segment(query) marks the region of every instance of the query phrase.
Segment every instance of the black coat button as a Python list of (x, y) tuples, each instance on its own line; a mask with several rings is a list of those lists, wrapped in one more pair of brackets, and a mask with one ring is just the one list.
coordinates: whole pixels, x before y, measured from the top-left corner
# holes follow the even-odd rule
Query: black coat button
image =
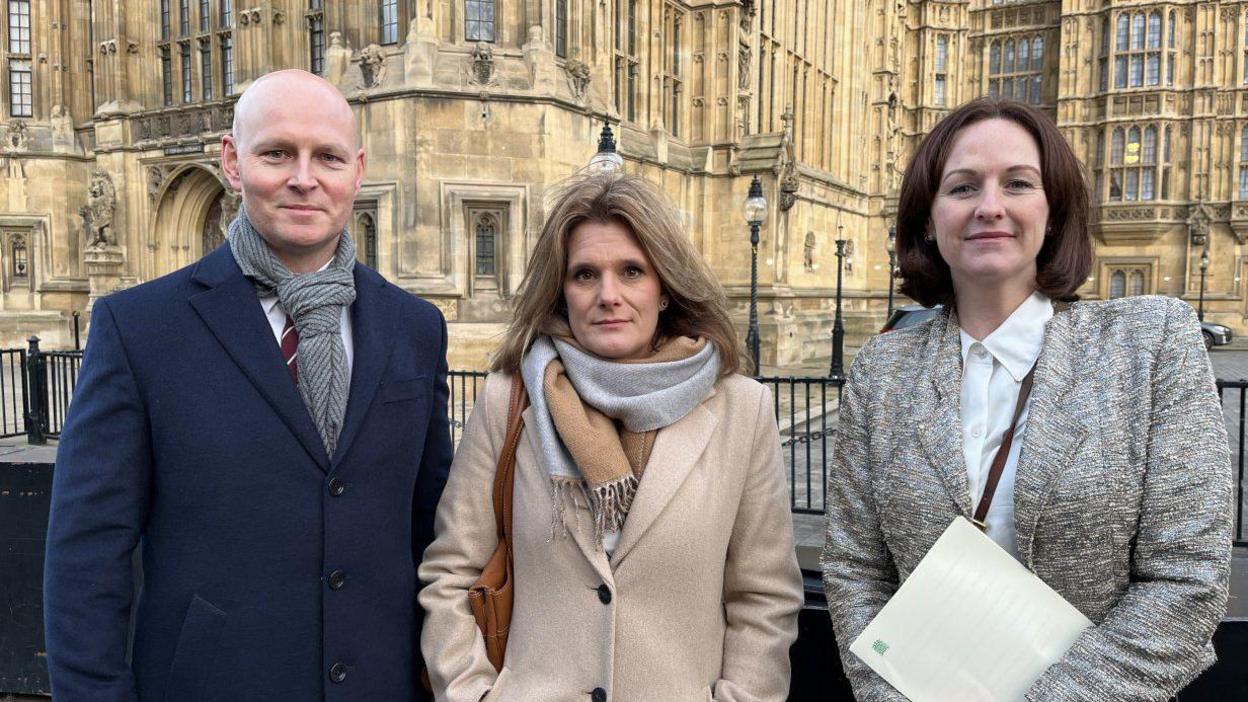
[(345, 681), (347, 674), (347, 666), (341, 662), (337, 662), (332, 665), (329, 670), (329, 678), (334, 683), (341, 683)]
[(594, 689), (591, 693), (591, 698), (593, 702), (606, 702), (607, 698), (607, 694), (605, 690), (599, 687)]
[(606, 584), (602, 584), (596, 589), (600, 600), (605, 605), (609, 604), (612, 600), (612, 594), (610, 589)]
[(333, 478), (329, 481), (328, 488), (329, 494), (334, 497), (341, 496), (345, 491), (346, 487), (344, 482), (338, 478)]
[(330, 589), (335, 590), (341, 589), (345, 583), (346, 577), (345, 573), (341, 570), (334, 570), (329, 575), (327, 581)]

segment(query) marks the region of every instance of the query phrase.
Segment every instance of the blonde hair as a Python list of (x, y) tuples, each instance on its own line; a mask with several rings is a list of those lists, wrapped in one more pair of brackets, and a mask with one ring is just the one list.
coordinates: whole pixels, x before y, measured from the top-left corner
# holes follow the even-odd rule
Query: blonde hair
[(705, 338), (719, 350), (721, 374), (727, 375), (741, 370), (743, 351), (727, 311), (726, 294), (684, 232), (677, 211), (661, 193), (640, 177), (615, 173), (576, 175), (558, 189), (515, 298), (513, 318), (491, 363), (491, 371), (518, 372), (523, 355), (540, 335), (565, 328), (568, 322), (563, 290), (568, 258), (568, 243), (575, 228), (583, 222), (620, 223), (635, 236), (658, 275), (663, 293), (669, 297), (669, 306), (659, 314), (656, 340), (684, 336)]

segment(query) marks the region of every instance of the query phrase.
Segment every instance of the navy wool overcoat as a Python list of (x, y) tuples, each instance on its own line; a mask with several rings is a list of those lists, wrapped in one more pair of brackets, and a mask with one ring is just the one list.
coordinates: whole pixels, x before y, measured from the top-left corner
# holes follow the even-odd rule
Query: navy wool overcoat
[[(354, 354), (349, 401), (337, 451), (329, 458), (287, 368), (252, 284), (243, 277), (227, 244), (187, 269), (99, 300), (93, 310), (90, 339), (58, 451), (45, 566), (45, 626), (49, 669), (56, 702), (377, 701), (424, 699), (419, 682), (420, 611), (416, 568), (432, 536), (433, 518), (451, 459), (446, 408), (446, 326), (437, 308), (393, 286), (367, 267), (355, 265), (357, 299), (350, 309)], [(135, 598), (131, 557), (138, 546), (143, 566), (142, 590)], [(126, 659), (131, 607), (136, 607), (132, 659)]]

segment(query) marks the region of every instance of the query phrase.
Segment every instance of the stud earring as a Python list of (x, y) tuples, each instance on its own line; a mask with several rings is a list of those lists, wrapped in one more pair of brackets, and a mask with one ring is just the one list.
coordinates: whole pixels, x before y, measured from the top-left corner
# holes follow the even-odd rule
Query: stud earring
[(665, 311), (668, 306), (668, 300), (664, 299), (660, 301), (659, 306), (659, 311)]
[(932, 242), (936, 241), (936, 237), (933, 231), (929, 230), (925, 234), (924, 239), (928, 242)]

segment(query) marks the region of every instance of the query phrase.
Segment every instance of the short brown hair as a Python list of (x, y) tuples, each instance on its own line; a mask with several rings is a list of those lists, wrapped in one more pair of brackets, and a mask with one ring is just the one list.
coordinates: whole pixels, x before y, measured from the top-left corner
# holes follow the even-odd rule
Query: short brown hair
[(1086, 280), (1094, 259), (1088, 227), (1089, 195), (1081, 164), (1051, 119), (1037, 109), (1013, 100), (990, 98), (980, 98), (964, 104), (942, 119), (922, 141), (906, 169), (899, 197), (896, 228), (896, 245), (899, 273), (903, 280), (899, 291), (925, 306), (954, 304), (952, 276), (934, 241), (926, 241), (932, 206), (943, 171), (957, 136), (966, 126), (997, 117), (1016, 123), (1031, 135), (1038, 147), (1044, 192), (1049, 206), (1048, 234), (1036, 259), (1036, 289), (1052, 299), (1072, 301), (1078, 298), (1075, 292)]
[(656, 341), (681, 336), (704, 338), (718, 349), (721, 374), (728, 375), (741, 369), (743, 350), (729, 315), (724, 290), (687, 236), (676, 209), (656, 188), (640, 177), (615, 173), (578, 175), (565, 182), (557, 192), (531, 256), (515, 300), (513, 315), (500, 348), (491, 361), (491, 370), (516, 373), (524, 355), (538, 336), (567, 328), (567, 314), (562, 287), (567, 274), (568, 244), (574, 229), (583, 222), (618, 223), (633, 234), (658, 275), (662, 289), (671, 304), (659, 314)]

